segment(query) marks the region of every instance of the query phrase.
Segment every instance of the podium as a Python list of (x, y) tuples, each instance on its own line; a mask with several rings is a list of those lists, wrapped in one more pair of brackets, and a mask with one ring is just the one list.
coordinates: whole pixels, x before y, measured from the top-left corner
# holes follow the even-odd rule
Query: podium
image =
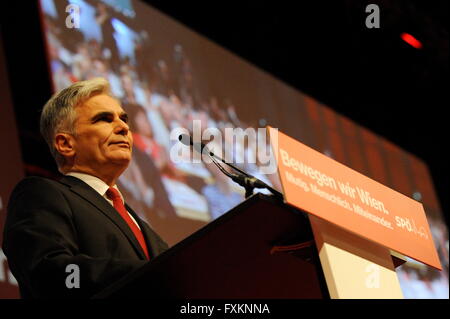
[(270, 299), (329, 298), (328, 292), (318, 254), (314, 242), (312, 230), (307, 215), (301, 211), (285, 204), (280, 200), (273, 197), (257, 193), (228, 212), (177, 244), (141, 268), (108, 287), (93, 298), (190, 299)]
[[(390, 279), (381, 278), (383, 287), (371, 287), (377, 296), (383, 298), (401, 298), (401, 293), (395, 273), (394, 266), (400, 265), (403, 261), (397, 257), (389, 255), (389, 250), (351, 234), (327, 222), (284, 203), (278, 198), (257, 193), (253, 195), (239, 205), (174, 246), (141, 268), (108, 287), (93, 298), (168, 299), (307, 299), (350, 298), (367, 297), (356, 288), (354, 283), (358, 278), (354, 267), (355, 261), (350, 259), (358, 259), (356, 263), (369, 263), (376, 275), (386, 277), (385, 271)], [(367, 277), (371, 283), (370, 273), (364, 273), (368, 266), (362, 264), (363, 273), (362, 286), (366, 285)], [(342, 295), (342, 280), (346, 286), (350, 285), (350, 295)], [(377, 270), (374, 266), (383, 268)]]

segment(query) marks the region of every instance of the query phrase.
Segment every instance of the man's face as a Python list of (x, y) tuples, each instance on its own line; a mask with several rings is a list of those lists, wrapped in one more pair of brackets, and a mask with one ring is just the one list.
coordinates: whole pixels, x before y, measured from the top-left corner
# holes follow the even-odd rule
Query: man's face
[(107, 95), (101, 94), (92, 97), (82, 104), (75, 108), (77, 115), (75, 126), (74, 148), (75, 150), (74, 167), (81, 171), (102, 173), (102, 171), (111, 169), (126, 168), (131, 159), (133, 139), (128, 124), (128, 117), (117, 100)]

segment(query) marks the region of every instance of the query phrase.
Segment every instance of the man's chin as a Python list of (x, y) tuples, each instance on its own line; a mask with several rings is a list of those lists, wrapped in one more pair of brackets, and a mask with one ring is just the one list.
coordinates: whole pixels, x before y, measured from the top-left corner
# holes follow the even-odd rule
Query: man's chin
[(131, 154), (128, 155), (128, 156), (124, 154), (125, 155), (119, 156), (113, 156), (115, 157), (111, 158), (111, 162), (115, 163), (113, 164), (128, 166), (131, 160)]

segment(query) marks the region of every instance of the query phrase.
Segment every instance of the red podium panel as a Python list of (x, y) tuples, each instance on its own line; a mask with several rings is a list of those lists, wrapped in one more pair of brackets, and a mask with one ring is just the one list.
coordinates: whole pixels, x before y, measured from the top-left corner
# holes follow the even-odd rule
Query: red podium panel
[(307, 216), (297, 209), (290, 207), (271, 197), (260, 194), (255, 194), (244, 202), (151, 261), (147, 265), (99, 293), (94, 298), (172, 298), (191, 299), (195, 298), (216, 299), (227, 299), (328, 298), (328, 294)]

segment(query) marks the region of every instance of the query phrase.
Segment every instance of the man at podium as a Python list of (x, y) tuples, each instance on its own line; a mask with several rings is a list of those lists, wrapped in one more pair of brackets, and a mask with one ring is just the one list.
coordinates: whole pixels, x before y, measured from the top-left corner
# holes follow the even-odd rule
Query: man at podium
[(37, 177), (27, 177), (16, 186), (10, 198), (4, 232), (3, 249), (8, 259), (10, 269), (18, 282), (22, 298), (88, 298), (133, 271), (139, 268), (169, 247), (125, 202), (115, 182), (131, 161), (133, 141), (127, 117), (118, 100), (111, 95), (108, 82), (100, 77), (90, 80), (77, 82), (55, 94), (44, 106), (41, 116), (41, 133), (46, 141), (63, 177), (58, 181)]

